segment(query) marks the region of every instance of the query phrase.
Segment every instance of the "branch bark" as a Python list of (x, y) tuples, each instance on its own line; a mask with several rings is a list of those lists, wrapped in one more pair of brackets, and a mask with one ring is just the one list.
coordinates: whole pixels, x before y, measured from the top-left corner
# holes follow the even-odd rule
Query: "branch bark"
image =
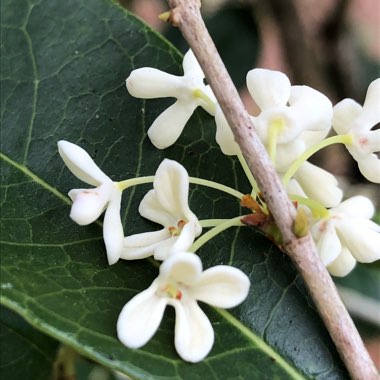
[(276, 223), (282, 234), (284, 248), (299, 270), (334, 342), (353, 379), (373, 380), (378, 379), (378, 373), (368, 353), (354, 324), (340, 298), (329, 274), (320, 259), (310, 235), (303, 238), (297, 238), (293, 232), (295, 209), (288, 197), (263, 145), (257, 136), (250, 118), (205, 26), (200, 11), (200, 0), (168, 0), (171, 9), (169, 21), (179, 28), (196, 56), (234, 134), (235, 139), (239, 145), (250, 169), (256, 180)]

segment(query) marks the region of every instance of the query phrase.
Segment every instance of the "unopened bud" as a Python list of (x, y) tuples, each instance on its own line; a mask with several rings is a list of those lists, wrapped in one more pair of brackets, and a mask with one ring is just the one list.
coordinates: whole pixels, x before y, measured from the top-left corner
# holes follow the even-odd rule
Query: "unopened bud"
[(303, 208), (298, 208), (297, 211), (293, 226), (293, 230), (294, 234), (298, 237), (303, 237), (307, 235), (309, 231), (309, 226), (307, 214)]

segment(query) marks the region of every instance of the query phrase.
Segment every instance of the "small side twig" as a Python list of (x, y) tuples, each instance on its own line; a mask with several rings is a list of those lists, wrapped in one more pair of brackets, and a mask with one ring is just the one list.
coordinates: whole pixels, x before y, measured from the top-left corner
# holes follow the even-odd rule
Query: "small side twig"
[(265, 200), (282, 234), (285, 250), (297, 266), (324, 321), (326, 326), (340, 353), (353, 379), (373, 380), (378, 379), (377, 371), (351, 319), (338, 294), (335, 286), (329, 274), (322, 264), (310, 235), (299, 239), (293, 234), (293, 225), (295, 214), (295, 208), (288, 198), (285, 190), (261, 142), (255, 133), (255, 129), (247, 112), (206, 28), (200, 13), (200, 0), (168, 0), (171, 10), (169, 21), (179, 28), (195, 54), (233, 131), (235, 139), (240, 146), (247, 163), (259, 186)]

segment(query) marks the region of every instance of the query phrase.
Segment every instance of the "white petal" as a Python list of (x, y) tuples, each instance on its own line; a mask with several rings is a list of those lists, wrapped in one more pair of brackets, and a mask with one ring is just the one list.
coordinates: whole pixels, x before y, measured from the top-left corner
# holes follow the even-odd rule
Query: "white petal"
[(74, 144), (67, 141), (62, 140), (58, 142), (59, 154), (69, 169), (76, 177), (84, 182), (94, 186), (98, 186), (104, 182), (111, 181), (109, 177), (104, 174), (85, 150)]
[(188, 302), (172, 302), (176, 312), (175, 333), (175, 346), (179, 355), (186, 361), (195, 363), (204, 359), (210, 351), (213, 345), (214, 339), (214, 332), (211, 324), (208, 318), (194, 300), (188, 300)]
[(153, 185), (157, 200), (162, 208), (172, 215), (176, 220), (183, 219), (195, 218), (195, 215), (190, 210), (188, 204), (189, 180), (188, 174), (185, 168), (177, 162), (169, 159), (164, 159), (156, 171)]
[(277, 136), (277, 144), (286, 144), (292, 142), (302, 131), (303, 126), (300, 118), (296, 111), (292, 108), (287, 106), (277, 106), (265, 110), (254, 120), (254, 124), (261, 139), (265, 145), (270, 144), (270, 131), (272, 127), (277, 125), (282, 127)]
[(380, 160), (377, 156), (376, 154), (371, 154), (366, 157), (359, 160), (358, 161), (358, 166), (360, 171), (365, 178), (370, 181), (374, 183), (380, 183)]
[(185, 55), (183, 61), (183, 65), (184, 75), (188, 76), (189, 75), (200, 78), (202, 81), (204, 77), (205, 77), (203, 71), (200, 66), (192, 50), (190, 48), (187, 53)]
[(348, 248), (355, 259), (360, 262), (369, 263), (374, 261), (380, 259), (380, 233), (373, 230), (367, 227), (367, 224), (361, 224), (360, 221), (340, 220), (335, 226), (341, 240), (344, 241), (344, 245)]
[(278, 71), (273, 71), (265, 69), (253, 69), (247, 73), (247, 87), (252, 97), (261, 110), (264, 110), (272, 107), (281, 106), (285, 106), (290, 96), (291, 86), (289, 79), (286, 75)]
[(369, 131), (367, 135), (368, 141), (368, 148), (370, 152), (379, 152), (380, 150), (380, 129), (376, 129), (378, 130), (373, 130)]
[(123, 248), (124, 233), (120, 215), (121, 195), (121, 191), (115, 189), (113, 196), (109, 203), (105, 213), (103, 224), (103, 236), (106, 248), (109, 265), (116, 263), (119, 259)]
[(322, 93), (308, 86), (292, 86), (289, 100), (290, 108), (294, 109), (301, 121), (303, 131), (304, 130), (315, 131), (328, 130), (331, 126), (333, 114), (332, 102)]
[(234, 136), (230, 127), (226, 119), (225, 118), (223, 112), (218, 105), (215, 116), (216, 128), (216, 141), (220, 147), (223, 154), (228, 155), (237, 155), (241, 153), (240, 147), (235, 141)]
[(155, 280), (149, 288), (135, 296), (125, 305), (120, 314), (117, 323), (117, 331), (118, 337), (123, 344), (130, 348), (138, 348), (146, 344), (154, 334), (158, 328), (162, 319), (165, 308), (167, 304), (167, 298), (163, 297), (159, 297), (155, 294), (157, 289), (157, 280)]
[(202, 273), (199, 281), (191, 290), (191, 295), (196, 299), (216, 307), (225, 308), (229, 308), (234, 307), (244, 301), (248, 294), (250, 286), (249, 278), (240, 270), (231, 266), (219, 265), (206, 270)]
[(308, 148), (320, 142), (327, 137), (328, 134), (330, 130), (330, 128), (326, 128), (326, 129), (319, 131), (303, 131), (299, 137), (299, 139), (303, 141), (306, 147), (307, 148)]
[[(190, 244), (191, 245), (195, 238), (199, 236), (202, 232), (202, 228), (200, 224), (197, 219), (191, 219), (189, 222), (184, 225), (180, 234), (179, 239), (180, 241), (177, 246), (177, 251), (180, 246), (186, 246)], [(187, 249), (183, 249), (184, 252)]]
[(108, 183), (94, 189), (75, 189), (71, 190), (68, 194), (73, 201), (70, 214), (71, 219), (80, 225), (87, 225), (95, 221), (101, 215), (105, 208), (110, 196), (109, 187)]
[(216, 107), (218, 102), (210, 86), (208, 85), (206, 86), (200, 86), (201, 91), (208, 97), (211, 102), (206, 102), (205, 100), (201, 98), (197, 98), (198, 102), (199, 105), (207, 111), (210, 115), (215, 116)]
[(334, 227), (334, 223), (330, 221), (325, 221), (327, 222), (322, 222), (317, 224), (317, 228), (323, 228), (319, 235), (316, 246), (321, 259), (323, 264), (326, 266), (333, 262), (337, 258), (340, 253), (342, 248), (339, 237), (338, 237)]
[(347, 215), (355, 218), (359, 218), (370, 219), (374, 215), (375, 209), (373, 204), (371, 200), (364, 196), (358, 195), (345, 200), (334, 210), (331, 211), (334, 213), (343, 213)]
[(173, 225), (177, 224), (177, 218), (169, 212), (163, 208), (158, 199), (155, 190), (150, 190), (144, 197), (141, 202), (139, 206), (139, 211), (140, 215), (146, 218), (163, 226), (167, 227)]
[(342, 190), (338, 187), (338, 183), (335, 177), (330, 173), (306, 161), (299, 169), (294, 176), (297, 180), (308, 197), (321, 203), (325, 207), (334, 207), (338, 205), (342, 198), (343, 194)]
[(181, 134), (187, 122), (193, 113), (197, 105), (193, 102), (178, 100), (177, 101), (157, 117), (148, 131), (148, 135), (153, 145), (160, 149), (164, 149), (174, 144)]
[(298, 138), (286, 144), (278, 144), (277, 147), (276, 162), (275, 167), (278, 172), (282, 173), (286, 172), (289, 167), (305, 150), (305, 143), (300, 139)]
[(363, 109), (360, 119), (364, 122), (369, 124), (367, 125), (373, 126), (380, 122), (380, 78), (378, 78), (369, 85), (365, 101), (363, 105)]
[(334, 106), (333, 111), (333, 127), (337, 134), (346, 134), (350, 132), (353, 123), (356, 118), (361, 114), (362, 108), (359, 104), (352, 99), (347, 98), (341, 101)]
[(292, 195), (296, 195), (304, 197), (307, 197), (302, 188), (298, 182), (298, 181), (293, 178), (289, 181), (289, 182), (286, 189), (287, 190), (287, 194)]
[(169, 238), (157, 245), (154, 251), (154, 256), (155, 260), (163, 261), (168, 259), (172, 254), (176, 252), (174, 248), (178, 238), (177, 236), (170, 236)]
[(145, 258), (150, 256), (154, 254), (155, 250), (165, 241), (171, 238), (171, 236), (167, 228), (165, 228), (159, 231), (149, 232), (131, 235), (124, 238), (124, 242), (123, 249), (121, 256), (122, 259), (133, 260)]
[(157, 69), (148, 67), (133, 70), (130, 75), (126, 80), (126, 85), (129, 92), (132, 96), (139, 98), (147, 99), (167, 97), (177, 97), (179, 94), (182, 78), (174, 75), (172, 75)]
[(198, 281), (199, 278), (202, 271), (202, 264), (200, 258), (196, 255), (192, 253), (186, 252), (179, 252), (174, 255), (170, 256), (166, 261), (164, 261), (160, 267), (160, 277), (163, 278), (163, 282), (167, 277), (181, 283), (185, 284), (187, 286), (191, 286)]
[(195, 222), (188, 222), (183, 228), (179, 236), (171, 237), (161, 244), (156, 247), (154, 254), (154, 258), (157, 260), (166, 260), (170, 256), (178, 252), (186, 252), (191, 246), (194, 241), (196, 235)]
[(356, 264), (356, 261), (349, 251), (346, 247), (343, 247), (340, 253), (336, 259), (329, 265), (328, 264), (327, 268), (331, 275), (342, 277), (345, 276), (352, 271)]

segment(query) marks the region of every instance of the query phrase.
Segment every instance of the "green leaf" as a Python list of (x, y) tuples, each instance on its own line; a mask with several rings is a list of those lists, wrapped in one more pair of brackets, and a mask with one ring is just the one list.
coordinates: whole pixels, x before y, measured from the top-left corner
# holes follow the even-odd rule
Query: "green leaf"
[(46, 380), (51, 376), (53, 363), (55, 359), (58, 342), (39, 332), (34, 329), (19, 316), (3, 306), (0, 310), (0, 317), (1, 325), (0, 334), (1, 338), (0, 343), (1, 354), (0, 367), (0, 378), (10, 380), (14, 379), (33, 380)]
[[(246, 192), (251, 191), (237, 161), (221, 154), (215, 143), (215, 122), (202, 111), (196, 112), (176, 145), (163, 151), (153, 148), (145, 132), (155, 118), (171, 102), (167, 100), (142, 101), (129, 96), (123, 83), (131, 70), (143, 66), (152, 66), (178, 75), (181, 71), (181, 57), (175, 49), (141, 22), (108, 0), (77, 1), (38, 0), (2, 1), (2, 44), (1, 113), (2, 117), (1, 260), (2, 303), (23, 316), (32, 325), (72, 347), (85, 356), (137, 379), (154, 378), (189, 379), (204, 378), (297, 379), (308, 377), (323, 379), (345, 379), (347, 374), (301, 280), (289, 260), (261, 235), (247, 228), (230, 229), (205, 245), (199, 252), (206, 268), (218, 264), (230, 264), (241, 269), (250, 277), (252, 284), (248, 299), (238, 307), (227, 312), (202, 305), (214, 326), (216, 337), (213, 349), (204, 362), (194, 365), (183, 362), (175, 352), (173, 342), (174, 312), (168, 308), (158, 332), (147, 345), (137, 350), (126, 349), (117, 339), (115, 326), (120, 309), (135, 295), (150, 285), (159, 270), (153, 260), (121, 261), (108, 267), (100, 223), (79, 227), (69, 217), (70, 202), (66, 195), (70, 189), (85, 187), (63, 164), (57, 152), (56, 142), (64, 138), (85, 148), (105, 173), (115, 180), (153, 174), (164, 157), (179, 160), (188, 170), (190, 175), (220, 182)], [(241, 214), (238, 200), (214, 190), (191, 186), (190, 206), (200, 218), (228, 218)], [(143, 185), (126, 191), (123, 197), (123, 220), (126, 234), (155, 230), (157, 226), (142, 219), (137, 210), (141, 198), (151, 186)]]

